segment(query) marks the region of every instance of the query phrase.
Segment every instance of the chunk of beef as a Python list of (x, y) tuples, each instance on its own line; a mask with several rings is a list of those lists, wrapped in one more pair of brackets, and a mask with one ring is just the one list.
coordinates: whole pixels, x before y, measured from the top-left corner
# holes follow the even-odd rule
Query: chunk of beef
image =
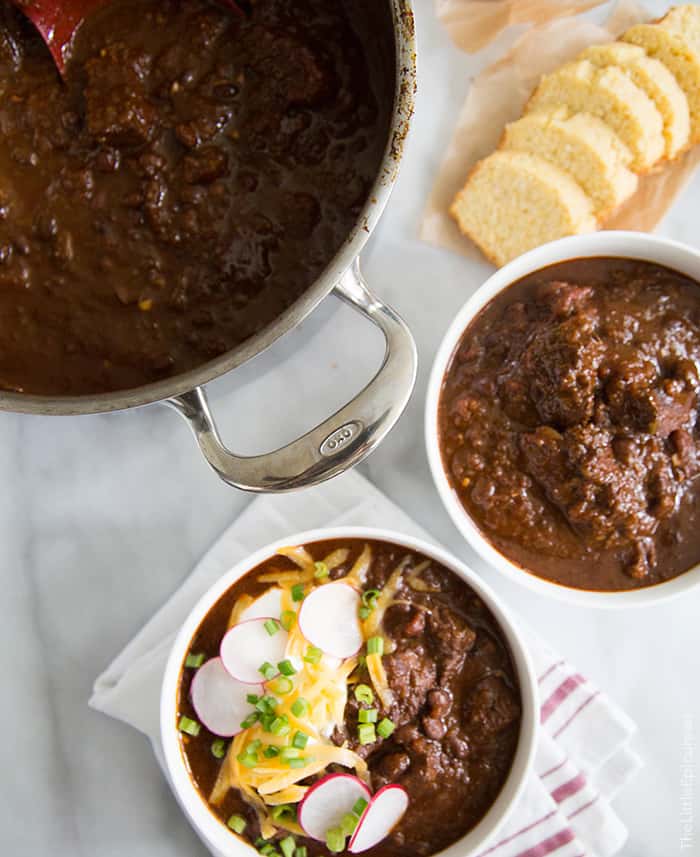
[(542, 284), (537, 290), (536, 295), (539, 302), (550, 311), (555, 318), (566, 318), (578, 312), (582, 311), (593, 295), (594, 291), (590, 286), (585, 286), (559, 281), (551, 281)]
[(464, 703), (463, 720), (465, 728), (475, 740), (481, 742), (489, 740), (517, 721), (520, 715), (520, 706), (517, 696), (500, 676), (489, 676), (480, 681), (469, 693)]
[(646, 361), (630, 361), (618, 364), (615, 372), (606, 384), (605, 391), (609, 414), (614, 423), (629, 430), (657, 435), (665, 438), (678, 429), (686, 428), (694, 417), (697, 400), (695, 388), (678, 379), (668, 379), (662, 384), (654, 365)]
[(279, 32), (259, 27), (256, 31), (254, 55), (250, 57), (249, 62), (256, 76), (266, 81), (266, 97), (271, 97), (285, 107), (307, 107), (321, 103), (330, 97), (338, 86), (331, 70), (327, 68), (320, 55), (307, 43), (300, 41), (289, 32)]
[(679, 487), (668, 465), (663, 442), (655, 438), (638, 439), (615, 438), (607, 431), (589, 425), (568, 430), (562, 435), (545, 427), (521, 436), (521, 446), (527, 469), (544, 490), (549, 500), (557, 506), (577, 532), (593, 546), (618, 547), (653, 534), (659, 518), (666, 516), (675, 505)]
[(467, 654), (472, 648), (476, 640), (476, 631), (463, 619), (451, 609), (441, 606), (435, 606), (431, 611), (428, 617), (428, 624), (430, 632), (430, 641), (435, 659), (440, 684), (444, 684), (452, 676), (461, 669)]
[(549, 325), (540, 330), (523, 352), (519, 372), (520, 376), (528, 382), (530, 396), (542, 422), (560, 428), (587, 422), (593, 415), (599, 368), (605, 353), (605, 347), (596, 334), (595, 319), (589, 315), (577, 314), (558, 323)]
[(398, 649), (384, 658), (384, 664), (390, 686), (394, 695), (394, 703), (391, 709), (390, 717), (398, 726), (412, 721), (425, 704), (428, 693), (436, 685), (437, 672), (434, 660), (421, 647), (413, 649), (409, 648)]
[(384, 619), (384, 626), (391, 637), (396, 640), (420, 637), (424, 632), (426, 621), (426, 611), (408, 604), (392, 604), (386, 612)]
[(85, 90), (87, 126), (90, 134), (100, 142), (113, 146), (139, 146), (145, 144), (155, 132), (158, 121), (157, 110), (148, 98), (144, 81), (146, 71), (140, 59), (131, 55), (125, 45), (116, 43), (102, 49), (99, 55), (86, 62), (87, 84)]
[(187, 148), (194, 149), (212, 140), (224, 128), (231, 117), (231, 113), (229, 109), (220, 105), (203, 105), (195, 111), (196, 115), (192, 118), (177, 124), (174, 130), (175, 135), (179, 142)]

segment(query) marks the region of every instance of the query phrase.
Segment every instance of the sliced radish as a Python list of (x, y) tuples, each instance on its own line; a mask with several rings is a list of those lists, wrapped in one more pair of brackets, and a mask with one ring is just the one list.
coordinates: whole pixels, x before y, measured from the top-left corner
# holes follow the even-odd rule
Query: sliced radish
[(403, 816), (408, 806), (409, 801), (408, 794), (402, 786), (394, 784), (389, 784), (380, 789), (374, 796), (361, 818), (354, 833), (349, 841), (348, 850), (352, 853), (358, 853), (368, 850), (388, 836)]
[(341, 582), (335, 582), (322, 585), (314, 589), (303, 601), (299, 614), (299, 628), (306, 639), (313, 645), (330, 655), (341, 658), (347, 658), (357, 653), (362, 646), (363, 638), (358, 618), (359, 594), (350, 586)]
[[(261, 617), (237, 623), (228, 631), (221, 642), (220, 655), (224, 666), (231, 676), (241, 682), (252, 684), (260, 684), (262, 677), (259, 669), (263, 663), (268, 662), (277, 669), (277, 664), (284, 659), (288, 636), (276, 617)], [(272, 635), (266, 630), (265, 623), (271, 620), (277, 624), (277, 631)]]
[(230, 737), (242, 731), (241, 723), (252, 709), (245, 696), (252, 692), (251, 685), (242, 683), (231, 677), (225, 668), (220, 658), (212, 658), (198, 669), (191, 684), (190, 697), (198, 718), (209, 731), (221, 737)]
[(280, 617), (282, 610), (281, 600), (282, 598), (282, 590), (277, 587), (273, 587), (257, 598), (246, 608), (241, 612), (239, 621), (245, 621), (256, 618), (276, 617)]
[(297, 813), (298, 820), (307, 835), (317, 840), (324, 841), (328, 830), (339, 825), (344, 815), (351, 813), (354, 805), (361, 798), (369, 802), (371, 794), (367, 786), (358, 778), (350, 774), (338, 773), (327, 775), (311, 786), (298, 806)]

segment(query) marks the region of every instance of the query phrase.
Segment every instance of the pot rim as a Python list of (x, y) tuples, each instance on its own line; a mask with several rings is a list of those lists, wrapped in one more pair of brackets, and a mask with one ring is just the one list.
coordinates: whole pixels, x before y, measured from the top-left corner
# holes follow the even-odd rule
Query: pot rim
[(307, 544), (328, 539), (358, 538), (391, 542), (424, 554), (443, 564), (466, 582), (488, 606), (508, 643), (520, 684), (522, 716), (518, 746), (507, 778), (494, 802), (480, 822), (462, 838), (431, 857), (471, 857), (480, 851), (507, 819), (522, 793), (534, 760), (539, 729), (539, 701), (536, 675), (521, 629), (501, 598), (468, 566), (443, 548), (421, 538), (412, 537), (391, 529), (359, 526), (336, 526), (310, 530), (278, 539), (239, 561), (209, 588), (192, 609), (183, 623), (171, 648), (163, 678), (160, 706), (160, 731), (168, 778), (178, 803), (197, 833), (209, 848), (222, 857), (248, 857), (256, 850), (232, 834), (211, 811), (194, 785), (184, 762), (176, 730), (176, 698), (181, 667), (194, 634), (207, 613), (236, 580), (273, 555), (279, 547), (291, 544)]
[(647, 261), (676, 270), (700, 282), (700, 251), (680, 242), (645, 233), (626, 231), (603, 231), (595, 233), (564, 238), (531, 250), (499, 269), (481, 285), (459, 310), (443, 337), (435, 358), (430, 375), (426, 400), (424, 429), (427, 454), (432, 477), (442, 501), (453, 523), (467, 543), (490, 566), (511, 580), (539, 594), (579, 606), (601, 608), (625, 608), (651, 605), (675, 597), (700, 585), (700, 564), (667, 581), (638, 589), (618, 591), (600, 591), (573, 588), (541, 577), (510, 560), (496, 549), (482, 533), (457, 497), (446, 475), (439, 445), (437, 415), (442, 382), (455, 349), (465, 330), (479, 311), (497, 295), (522, 277), (557, 263), (580, 258), (613, 257)]
[(379, 169), (362, 211), (344, 243), (314, 283), (284, 312), (258, 333), (222, 355), (187, 372), (132, 389), (92, 395), (68, 396), (48, 396), (0, 391), (0, 411), (28, 414), (66, 416), (105, 413), (145, 406), (187, 393), (222, 376), (261, 353), (306, 318), (329, 293), (358, 256), (372, 233), (387, 203), (396, 180), (405, 142), (413, 113), (416, 84), (416, 67), (414, 21), (410, 0), (389, 0), (392, 13), (396, 70), (394, 101), (387, 142)]

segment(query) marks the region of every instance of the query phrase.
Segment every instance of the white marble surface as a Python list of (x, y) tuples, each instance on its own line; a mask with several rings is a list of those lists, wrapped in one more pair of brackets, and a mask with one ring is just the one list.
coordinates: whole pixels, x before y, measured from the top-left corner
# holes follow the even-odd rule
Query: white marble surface
[[(92, 680), (179, 583), (216, 536), (251, 498), (222, 485), (205, 466), (186, 428), (172, 411), (154, 407), (133, 413), (73, 419), (0, 416), (0, 594), (2, 608), (0, 624), (0, 854), (15, 857), (66, 855), (73, 857), (183, 857), (204, 854), (171, 797), (144, 738), (86, 708)], [(414, 398), (396, 430), (361, 470), (419, 522), (479, 570), (528, 621), (621, 703), (640, 725), (635, 745), (646, 761), (646, 768), (616, 803), (631, 832), (624, 857), (700, 856), (700, 779), (696, 782), (694, 844), (681, 851), (681, 761), (687, 720), (694, 718), (696, 775), (700, 776), (700, 691), (697, 668), (700, 645), (700, 593), (642, 613), (585, 612), (541, 599), (500, 579), (470, 553), (446, 517), (430, 479), (422, 439), (423, 398), (430, 364), (441, 335), (456, 310), (490, 270), (421, 244), (415, 238), (419, 213), (454, 115), (483, 56), (470, 60), (451, 49), (432, 17), (432, 0), (416, 0), (421, 88), (416, 122), (393, 201), (365, 257), (366, 273), (377, 291), (403, 313), (416, 334), (422, 364)], [(226, 440), (242, 451), (259, 450), (288, 439), (328, 413), (367, 379), (380, 356), (379, 338), (349, 310), (329, 300), (302, 327), (211, 391)], [(698, 245), (700, 176), (681, 198), (660, 232)]]

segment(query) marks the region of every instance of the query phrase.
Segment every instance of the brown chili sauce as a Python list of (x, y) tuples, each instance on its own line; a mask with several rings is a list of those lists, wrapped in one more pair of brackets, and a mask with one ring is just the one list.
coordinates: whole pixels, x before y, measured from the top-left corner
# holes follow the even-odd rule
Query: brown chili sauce
[(591, 590), (627, 590), (667, 581), (700, 563), (700, 472), (698, 410), (700, 383), (700, 286), (686, 276), (652, 263), (612, 258), (592, 258), (560, 263), (529, 275), (494, 298), (468, 326), (446, 372), (439, 404), (439, 441), (446, 473), (461, 503), (487, 539), (507, 558), (532, 573), (567, 586)]
[(395, 85), (395, 57), (389, 4), (358, 0), (245, 0), (240, 14), (222, 0), (112, 0), (82, 23), (62, 82), (46, 47), (29, 22), (6, 0), (0, 2), (0, 390), (56, 395), (92, 394), (136, 387), (191, 370), (229, 351), (273, 322), (313, 284), (351, 233), (377, 176), (388, 137)]

